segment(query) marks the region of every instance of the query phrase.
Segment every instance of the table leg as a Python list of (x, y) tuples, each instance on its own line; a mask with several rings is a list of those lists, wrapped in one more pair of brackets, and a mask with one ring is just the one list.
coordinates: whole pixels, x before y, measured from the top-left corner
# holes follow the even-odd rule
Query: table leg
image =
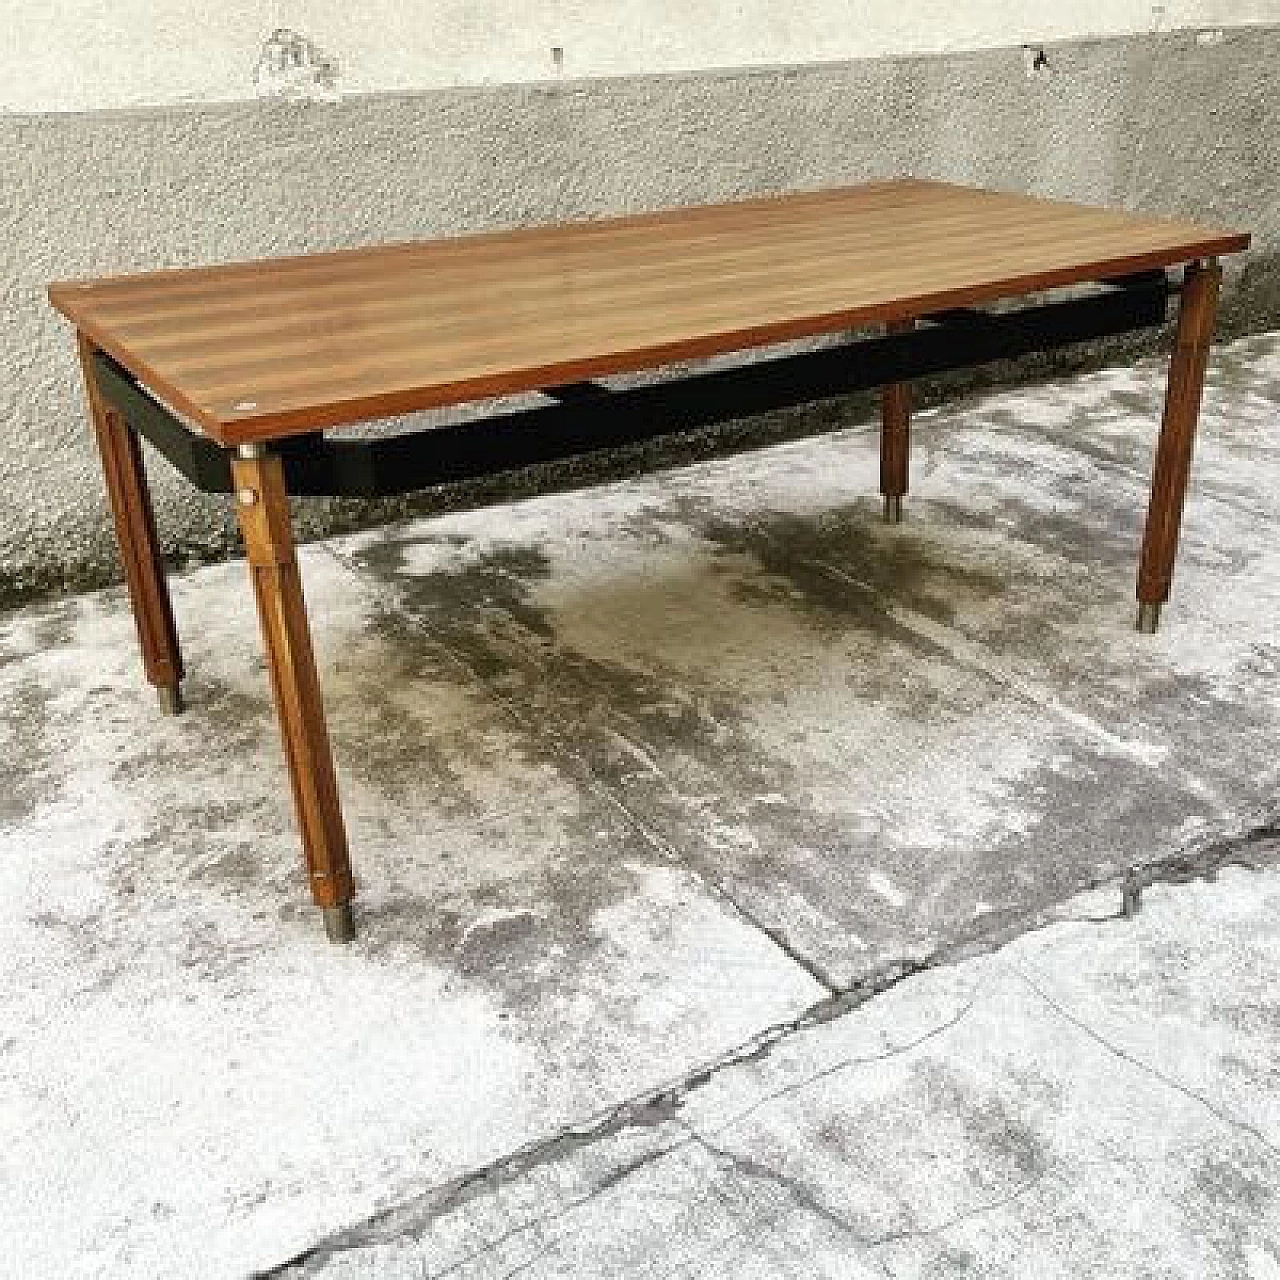
[(140, 439), (115, 408), (110, 406), (101, 393), (94, 362), (95, 346), (82, 334), (77, 337), (90, 414), (101, 457), (107, 493), (113, 515), (121, 559), (130, 596), (147, 679), (157, 689), (163, 712), (176, 715), (182, 710), (181, 687), (184, 669), (147, 481)]
[[(908, 490), (910, 441), (911, 390), (909, 382), (884, 385), (881, 394), (881, 408), (882, 412), (880, 485), (884, 506), (884, 520), (898, 524), (902, 519), (902, 501)], [(886, 328), (886, 333), (903, 333), (912, 330), (914, 322), (909, 320), (891, 323)]]
[(1193, 263), (1186, 269), (1181, 295), (1175, 345), (1170, 365), (1164, 414), (1157, 448), (1137, 586), (1139, 606), (1137, 626), (1143, 633), (1154, 633), (1158, 626), (1161, 608), (1168, 599), (1212, 335), (1222, 274), (1219, 263)]
[(256, 446), (245, 446), (232, 464), (238, 514), (245, 542), (269, 665), (273, 690), (314, 902), (322, 909), (327, 935), (334, 942), (348, 942), (354, 935), (351, 906), (354, 891), (346, 835), (294, 543), (281, 461)]

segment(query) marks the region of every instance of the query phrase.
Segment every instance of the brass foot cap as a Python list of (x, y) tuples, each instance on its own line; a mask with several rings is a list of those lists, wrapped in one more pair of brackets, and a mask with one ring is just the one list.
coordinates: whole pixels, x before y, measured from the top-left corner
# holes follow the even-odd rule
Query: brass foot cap
[(1161, 611), (1161, 604), (1156, 603), (1140, 602), (1137, 620), (1137, 630), (1144, 634), (1155, 634), (1158, 629)]
[(181, 714), (184, 709), (184, 704), (180, 685), (158, 686), (157, 690), (160, 707), (163, 714), (175, 716)]
[(350, 902), (322, 908), (322, 912), (326, 934), (331, 943), (346, 943), (354, 940), (355, 932), (351, 905)]
[(903, 518), (903, 501), (901, 496), (884, 496), (884, 521), (890, 523), (901, 523)]

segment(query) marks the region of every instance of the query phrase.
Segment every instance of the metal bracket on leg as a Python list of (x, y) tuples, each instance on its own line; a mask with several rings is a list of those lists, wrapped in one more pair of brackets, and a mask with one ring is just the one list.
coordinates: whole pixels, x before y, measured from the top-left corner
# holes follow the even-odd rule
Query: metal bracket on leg
[(1158, 629), (1162, 605), (1157, 602), (1140, 602), (1137, 619), (1137, 629), (1140, 633), (1151, 635), (1156, 633)]
[(895, 524), (901, 523), (903, 519), (903, 511), (902, 498), (898, 496), (884, 496), (883, 517), (885, 522)]

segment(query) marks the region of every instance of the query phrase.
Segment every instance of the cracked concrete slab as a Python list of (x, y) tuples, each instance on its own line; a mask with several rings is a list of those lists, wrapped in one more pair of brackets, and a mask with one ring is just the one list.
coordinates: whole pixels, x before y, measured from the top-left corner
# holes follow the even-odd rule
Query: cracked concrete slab
[[(1217, 351), (1184, 547), (1166, 628), (1154, 639), (1132, 633), (1133, 573), (1162, 374), (1157, 362), (960, 404), (920, 417), (909, 523), (880, 525), (874, 437), (867, 427), (599, 489), (400, 526), (306, 548), (303, 565), (360, 889), (358, 944), (327, 948), (306, 899), (244, 566), (215, 566), (175, 580), (192, 710), (177, 722), (158, 718), (141, 680), (127, 608), (119, 591), (55, 602), (0, 618), (0, 1201), (25, 1275), (226, 1275), (268, 1269), (408, 1203), (451, 1197), (495, 1169), (528, 1168), (520, 1193), (536, 1202), (539, 1171), (567, 1148), (589, 1163), (610, 1133), (639, 1160), (665, 1138), (671, 1100), (922, 966), (1018, 933), (1125, 866), (1170, 861), (1272, 817), (1279, 710), (1270, 622), (1280, 610), (1276, 552), (1280, 336)], [(673, 1174), (695, 1187), (732, 1155), (698, 1147)]]
[(360, 1237), (339, 1238), (288, 1274), (328, 1280), (585, 1276), (598, 1277), (983, 1277), (1176, 1276), (1238, 1280), (1280, 1275), (1280, 1093), (1275, 1065), (1280, 1033), (1273, 988), (1280, 973), (1280, 872), (1231, 869), (1213, 883), (1154, 888), (1135, 921), (1087, 919), (1104, 907), (1094, 896), (1071, 904), (1084, 917), (1021, 937), (1001, 951), (915, 977), (856, 1011), (785, 1040), (765, 1059), (723, 1072), (687, 1095), (660, 1126), (605, 1137), (594, 1146), (429, 1214), (407, 1212)]

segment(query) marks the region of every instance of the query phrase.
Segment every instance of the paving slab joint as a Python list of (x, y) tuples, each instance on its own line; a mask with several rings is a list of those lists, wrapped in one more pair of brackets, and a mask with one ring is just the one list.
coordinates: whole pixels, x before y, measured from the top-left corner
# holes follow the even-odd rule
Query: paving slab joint
[[(1280, 862), (1280, 817), (1280, 813), (1245, 827), (1240, 832), (1127, 870), (1122, 878), (1122, 910), (1103, 916), (1074, 917), (1040, 913), (1038, 921), (979, 938), (949, 944), (923, 957), (896, 963), (820, 999), (793, 1018), (771, 1025), (724, 1054), (656, 1088), (623, 1101), (579, 1124), (565, 1127), (348, 1228), (336, 1232), (274, 1267), (253, 1273), (254, 1280), (278, 1280), (318, 1273), (336, 1256), (425, 1232), (430, 1224), (473, 1197), (542, 1166), (558, 1162), (583, 1147), (633, 1128), (653, 1128), (676, 1118), (686, 1097), (724, 1071), (766, 1058), (781, 1043), (801, 1033), (843, 1017), (900, 984), (927, 971), (997, 951), (1016, 938), (1046, 928), (1072, 923), (1108, 924), (1125, 918), (1123, 897), (1133, 883), (1140, 889), (1158, 883), (1176, 885), (1212, 879), (1227, 865), (1254, 870)], [(628, 1168), (628, 1174), (665, 1153), (668, 1148), (660, 1147)], [(927, 1039), (958, 1023), (968, 1010), (964, 1010), (928, 1034)], [(1106, 881), (1089, 887), (1107, 888)]]

